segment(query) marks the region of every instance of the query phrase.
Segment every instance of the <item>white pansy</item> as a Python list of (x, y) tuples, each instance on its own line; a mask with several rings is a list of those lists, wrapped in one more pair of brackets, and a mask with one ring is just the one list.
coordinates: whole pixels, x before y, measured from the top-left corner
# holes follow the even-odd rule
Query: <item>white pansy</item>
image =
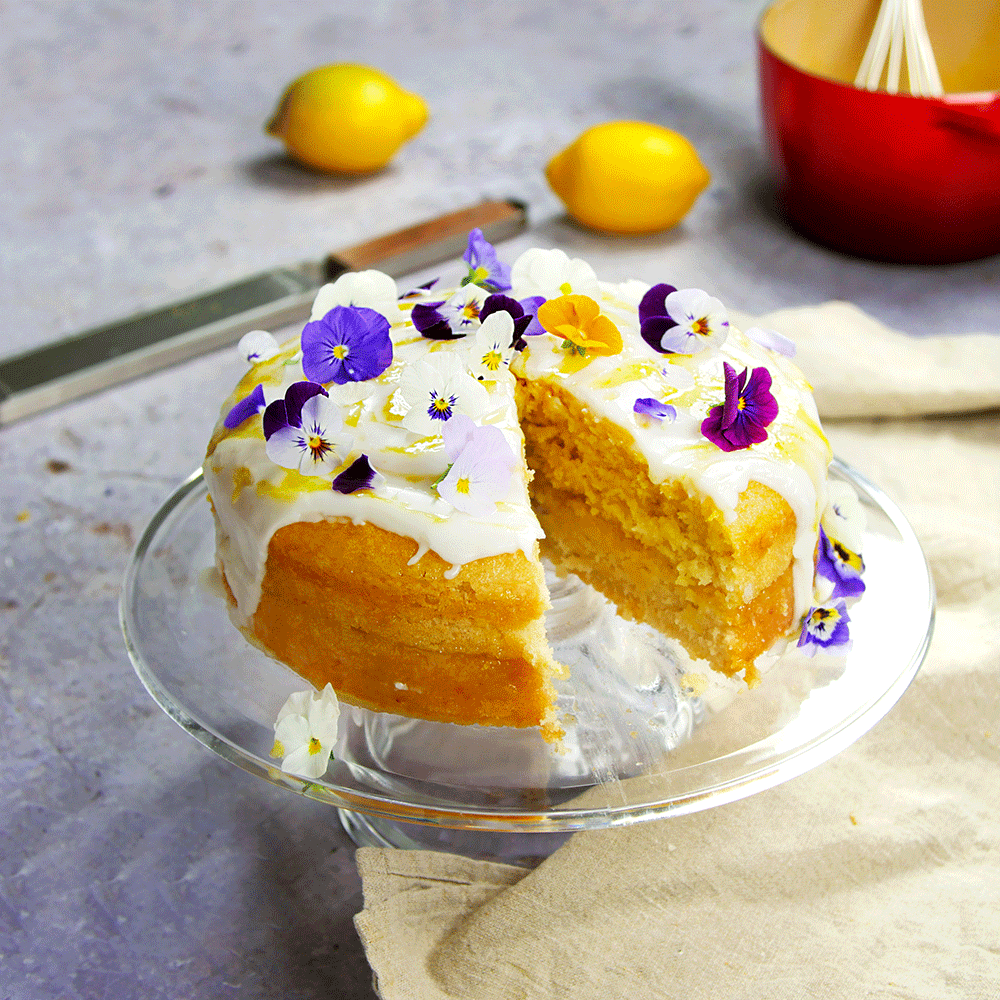
[(689, 288), (672, 292), (665, 298), (665, 307), (669, 316), (677, 325), (665, 331), (660, 344), (662, 350), (684, 355), (694, 355), (706, 349), (719, 347), (728, 338), (728, 314), (722, 302), (700, 289)]
[(310, 321), (318, 321), (336, 306), (359, 306), (373, 309), (387, 318), (391, 324), (403, 318), (398, 305), (397, 285), (393, 278), (377, 270), (366, 270), (358, 272), (345, 272), (333, 282), (323, 285), (319, 290), (314, 301)]
[(276, 464), (308, 476), (325, 475), (335, 470), (350, 449), (351, 437), (343, 432), (343, 422), (339, 405), (327, 396), (320, 394), (307, 399), (301, 410), (301, 427), (288, 424), (274, 431), (265, 443), (266, 455)]
[(768, 328), (751, 327), (745, 331), (746, 336), (759, 345), (793, 359), (796, 353), (795, 342), (776, 331)]
[(462, 334), (470, 333), (480, 326), (479, 315), (483, 304), (491, 292), (479, 286), (471, 283), (460, 287), (436, 310), (446, 321), (453, 332)]
[(470, 346), (472, 375), (483, 380), (497, 380), (503, 376), (515, 352), (512, 343), (514, 328), (513, 318), (507, 311), (499, 311), (490, 314), (476, 332), (474, 343)]
[(459, 357), (453, 352), (436, 351), (431, 353), (424, 359), (413, 363), (402, 373), (397, 394), (408, 408), (401, 421), (405, 428), (422, 436), (441, 434), (445, 423), (457, 412), (474, 419), (482, 415), (489, 405), (489, 394), (480, 382), (469, 374)]
[(270, 756), (283, 758), (281, 769), (288, 773), (311, 779), (318, 779), (326, 772), (333, 748), (336, 743), (340, 710), (339, 703), (331, 685), (327, 684), (322, 692), (310, 691), (297, 692), (290, 695), (278, 715), (274, 725), (275, 741)]
[(268, 360), (280, 353), (280, 347), (273, 335), (266, 331), (260, 330), (255, 330), (247, 333), (240, 339), (237, 349), (239, 353), (248, 363), (253, 364)]
[(866, 526), (866, 516), (855, 491), (849, 484), (832, 479), (828, 485), (828, 503), (822, 518), (822, 526), (828, 537), (837, 541), (847, 549), (854, 553), (861, 553), (863, 546), (863, 537)]
[(539, 295), (549, 299), (566, 294), (582, 294), (600, 300), (600, 287), (595, 273), (588, 263), (578, 258), (570, 258), (562, 251), (557, 249), (549, 250), (534, 248), (526, 251), (513, 264), (511, 273), (512, 297), (519, 299)]
[(507, 498), (516, 461), (512, 448), (500, 429), (494, 425), (478, 426), (471, 420), (459, 414), (446, 424), (444, 431), (445, 450), (454, 463), (437, 487), (439, 495), (452, 506), (472, 517), (484, 519), (496, 514), (496, 503)]

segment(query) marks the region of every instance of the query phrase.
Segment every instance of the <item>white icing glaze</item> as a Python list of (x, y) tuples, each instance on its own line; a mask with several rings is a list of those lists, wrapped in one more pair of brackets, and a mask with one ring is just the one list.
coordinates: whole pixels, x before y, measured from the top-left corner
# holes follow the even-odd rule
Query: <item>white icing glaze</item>
[[(543, 259), (544, 251), (528, 251), (526, 266), (514, 265), (514, 298), (536, 294), (541, 279), (568, 278), (598, 297), (603, 311), (619, 328), (625, 345), (620, 355), (593, 358), (569, 372), (559, 338), (546, 334), (528, 338), (529, 348), (512, 363), (520, 374), (560, 381), (595, 414), (627, 428), (648, 465), (652, 482), (683, 477), (693, 490), (710, 496), (728, 519), (734, 517), (737, 500), (752, 479), (767, 485), (786, 499), (796, 516), (795, 569), (796, 619), (805, 611), (812, 595), (813, 551), (820, 517), (826, 505), (826, 473), (830, 455), (807, 383), (793, 363), (731, 329), (724, 346), (693, 356), (667, 356), (654, 351), (640, 337), (636, 305), (647, 287), (637, 282), (598, 286), (583, 262)], [(339, 402), (353, 442), (342, 468), (364, 453), (382, 477), (375, 488), (344, 496), (331, 489), (329, 477), (303, 477), (275, 465), (266, 456), (260, 417), (251, 418), (234, 431), (224, 430), (222, 417), (260, 382), (268, 401), (282, 397), (287, 386), (304, 378), (297, 339), (284, 344), (281, 354), (255, 365), (222, 407), (215, 450), (206, 461), (205, 474), (218, 519), (217, 552), (242, 618), (252, 616), (259, 600), (269, 541), (286, 524), (332, 518), (369, 523), (416, 541), (413, 564), (431, 550), (451, 565), (445, 577), (456, 578), (465, 562), (520, 549), (531, 556), (542, 533), (528, 502), (526, 472), (515, 471), (508, 496), (486, 520), (472, 518), (441, 500), (432, 484), (448, 467), (441, 436), (422, 437), (402, 425), (408, 406), (397, 391), (403, 368), (442, 350), (457, 355), (468, 368), (476, 337), (437, 342), (420, 337), (408, 319), (415, 298), (383, 310), (392, 322), (393, 364), (371, 382), (327, 386), (332, 398)], [(700, 433), (701, 420), (723, 399), (723, 359), (739, 369), (767, 365), (780, 410), (764, 443), (736, 452), (724, 453)], [(513, 397), (514, 378), (504, 369), (497, 381), (484, 383), (490, 401), (477, 422), (499, 426), (517, 456), (524, 453)], [(652, 397), (677, 407), (677, 419), (660, 423), (634, 414), (633, 403), (640, 397)], [(445, 300), (450, 291), (432, 290), (423, 301)], [(333, 300), (330, 286), (321, 293)]]

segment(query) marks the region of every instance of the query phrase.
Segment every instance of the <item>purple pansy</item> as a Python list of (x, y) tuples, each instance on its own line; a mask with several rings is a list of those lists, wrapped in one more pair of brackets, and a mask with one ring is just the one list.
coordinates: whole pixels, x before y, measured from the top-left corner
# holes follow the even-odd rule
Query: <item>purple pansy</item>
[(830, 596), (836, 598), (857, 597), (865, 591), (865, 585), (861, 577), (864, 570), (864, 564), (860, 555), (848, 549), (838, 541), (829, 537), (821, 525), (819, 550), (816, 569), (818, 574), (833, 583), (834, 587)]
[(499, 260), (495, 249), (484, 237), (481, 229), (477, 228), (470, 232), (467, 248), (462, 258), (469, 268), (469, 273), (462, 281), (462, 285), (475, 284), (493, 293), (510, 290), (511, 286), (511, 267)]
[(274, 463), (284, 468), (293, 469), (305, 475), (323, 475), (333, 470), (341, 461), (339, 454), (346, 442), (342, 433), (342, 419), (339, 406), (330, 399), (325, 388), (314, 382), (297, 382), (288, 387), (283, 399), (272, 402), (264, 411), (263, 420), (266, 453)]
[(721, 302), (699, 289), (678, 289), (674, 286), (662, 283), (654, 286), (643, 296), (639, 306), (640, 332), (644, 340), (660, 353), (691, 355), (724, 342), (728, 333), (728, 320), (725, 308)]
[(331, 383), (344, 384), (350, 381), (365, 381), (376, 377), (388, 368), (392, 361), (392, 347), (389, 322), (381, 313), (366, 307), (337, 305), (319, 320), (305, 324), (301, 337), (303, 373), (316, 383)]
[[(492, 314), (501, 311), (505, 311), (513, 318), (514, 328), (510, 346), (518, 350), (523, 350), (525, 343), (523, 338), (527, 330), (535, 318), (533, 314), (527, 314), (522, 303), (506, 295), (498, 293), (489, 296), (484, 303), (479, 316), (481, 324)], [(539, 324), (540, 330), (544, 331)]]
[(367, 456), (363, 454), (345, 470), (334, 478), (332, 484), (333, 490), (345, 495), (353, 493), (363, 489), (368, 489), (372, 488), (377, 473), (371, 466)]
[(258, 384), (251, 393), (244, 397), (233, 406), (224, 419), (224, 426), (231, 430), (236, 428), (250, 417), (263, 412), (266, 407), (262, 384)]
[(411, 321), (424, 338), (436, 340), (446, 340), (457, 339), (470, 333), (479, 325), (481, 309), (489, 293), (478, 285), (469, 285), (460, 288), (446, 300), (416, 304), (411, 311)]
[(733, 366), (724, 361), (725, 385), (725, 403), (712, 408), (701, 426), (701, 433), (721, 449), (727, 452), (743, 449), (762, 442), (768, 438), (766, 427), (777, 417), (778, 405), (770, 390), (772, 380), (769, 371), (763, 367), (754, 368), (750, 374), (746, 368), (738, 377)]
[(839, 600), (832, 604), (824, 604), (811, 608), (804, 617), (801, 633), (797, 645), (805, 653), (811, 656), (821, 650), (846, 652), (850, 645), (849, 622), (845, 601)]
[(677, 412), (675, 407), (664, 403), (654, 398), (640, 398), (635, 401), (633, 408), (635, 414), (661, 422), (665, 420), (672, 423), (676, 418)]

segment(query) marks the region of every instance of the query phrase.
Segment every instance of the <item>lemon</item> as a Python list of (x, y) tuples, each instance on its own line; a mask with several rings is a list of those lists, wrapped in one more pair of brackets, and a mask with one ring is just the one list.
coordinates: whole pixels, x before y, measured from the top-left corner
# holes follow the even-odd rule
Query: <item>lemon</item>
[(651, 123), (632, 121), (615, 121), (601, 124), (587, 130), (547, 164), (546, 176), (552, 188), (565, 204), (570, 215), (586, 226), (611, 233), (632, 234), (656, 232), (677, 225), (712, 178), (691, 143), (678, 133)]
[(335, 64), (315, 68), (292, 82), (286, 90), (265, 131), (284, 141), (290, 155), (304, 164), (323, 171), (362, 174), (378, 170), (389, 161), (401, 145), (418, 133), (428, 119), (428, 108), (420, 97), (401, 88), (391, 77), (372, 67), (354, 64)]

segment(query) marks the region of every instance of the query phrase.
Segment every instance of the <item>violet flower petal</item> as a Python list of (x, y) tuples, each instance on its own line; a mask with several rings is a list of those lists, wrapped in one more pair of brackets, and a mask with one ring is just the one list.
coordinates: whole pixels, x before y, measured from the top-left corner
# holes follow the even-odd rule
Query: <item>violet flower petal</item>
[(301, 414), (303, 405), (311, 398), (318, 395), (328, 396), (327, 392), (323, 386), (316, 382), (308, 381), (299, 381), (289, 386), (286, 390), (284, 398), (286, 413), (286, 421), (291, 426), (301, 426), (302, 421)]
[(857, 597), (865, 591), (865, 584), (861, 577), (864, 567), (861, 557), (847, 549), (838, 542), (829, 538), (821, 525), (820, 530), (820, 542), (816, 570), (818, 574), (834, 584), (831, 594), (831, 598)]
[(365, 381), (376, 377), (388, 368), (392, 360), (392, 348), (389, 322), (382, 314), (370, 308), (358, 306), (335, 306), (320, 320), (307, 323), (302, 332), (303, 370), (307, 377), (315, 382), (344, 384), (349, 381)]
[(724, 430), (730, 428), (734, 422), (739, 411), (739, 380), (734, 367), (724, 361), (724, 384), (725, 399), (721, 426)]
[(223, 421), (226, 428), (231, 430), (236, 428), (248, 418), (264, 411), (266, 407), (262, 384), (258, 384), (251, 393), (244, 397), (233, 406)]
[(544, 328), (537, 319), (537, 313), (538, 309), (546, 300), (544, 296), (538, 295), (524, 298), (518, 301), (527, 316), (530, 314), (531, 318), (529, 323), (523, 331), (523, 336), (537, 336), (546, 333)]
[(769, 328), (752, 327), (745, 331), (745, 335), (759, 345), (793, 359), (797, 350), (795, 342), (776, 331)]
[(289, 426), (284, 399), (278, 399), (268, 405), (263, 414), (263, 429), (265, 440), (269, 440), (276, 432), (282, 428)]
[(511, 268), (499, 260), (495, 249), (485, 238), (480, 228), (475, 228), (470, 233), (467, 247), (462, 259), (469, 267), (470, 272), (463, 284), (471, 282), (495, 292), (508, 291), (511, 287)]
[(446, 340), (459, 339), (464, 335), (455, 333), (448, 322), (446, 317), (438, 311), (440, 306), (444, 305), (444, 300), (437, 302), (416, 304), (411, 311), (411, 320), (414, 326), (423, 337), (434, 340)]
[(671, 422), (676, 418), (676, 407), (666, 404), (654, 398), (642, 398), (636, 400), (633, 407), (634, 412), (641, 415), (655, 420), (659, 422), (665, 419)]
[[(667, 317), (668, 315), (665, 303), (666, 297), (677, 290), (675, 286), (661, 282), (649, 289), (644, 295), (639, 304), (638, 311), (640, 324), (653, 317)], [(672, 321), (672, 325), (676, 325), (676, 321)]]
[(346, 469), (334, 478), (332, 482), (332, 489), (342, 494), (349, 494), (364, 489), (370, 489), (377, 473), (371, 466), (367, 456), (363, 454)]

